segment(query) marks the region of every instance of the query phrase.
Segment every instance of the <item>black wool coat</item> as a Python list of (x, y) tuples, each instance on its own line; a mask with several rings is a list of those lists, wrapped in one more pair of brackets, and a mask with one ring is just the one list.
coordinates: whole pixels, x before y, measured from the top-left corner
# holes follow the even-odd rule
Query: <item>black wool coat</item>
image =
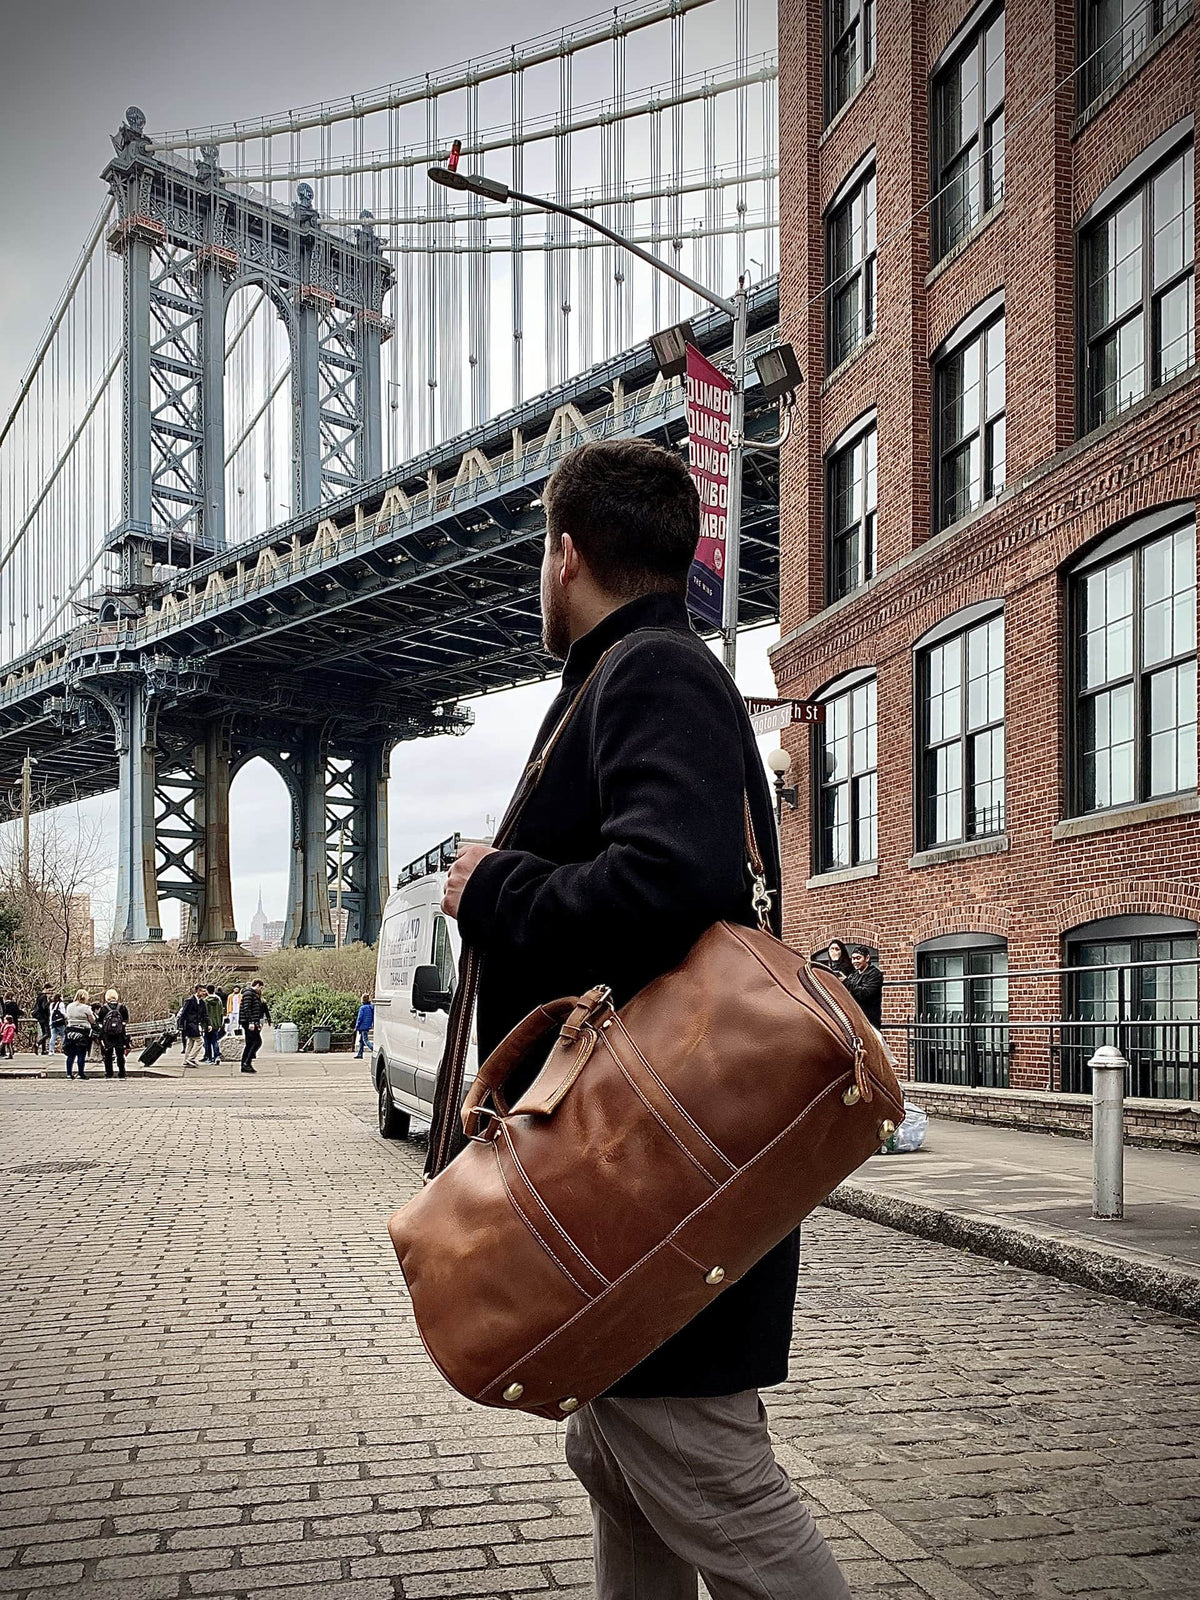
[(860, 972), (856, 970), (844, 978), (845, 987), (854, 997), (869, 1021), (877, 1028), (882, 1028), (883, 974), (878, 967), (869, 964)]
[[(747, 796), (770, 887), (779, 889), (779, 854), (771, 797), (744, 704), (729, 674), (692, 630), (682, 598), (657, 593), (625, 604), (571, 647), (559, 693), (544, 719), (534, 750), (544, 744), (582, 683), (607, 649), (615, 644), (555, 748), (506, 848), (484, 858), (467, 881), (458, 913), (463, 937), (481, 953), (477, 1027), (482, 1059), (526, 1013), (544, 1002), (607, 982), (618, 1006), (681, 960), (704, 930), (719, 919), (754, 925), (743, 818), (743, 795)], [(774, 1384), (786, 1378), (798, 1269), (798, 1234), (793, 1234), (610, 1391), (624, 1396), (713, 1396)]]

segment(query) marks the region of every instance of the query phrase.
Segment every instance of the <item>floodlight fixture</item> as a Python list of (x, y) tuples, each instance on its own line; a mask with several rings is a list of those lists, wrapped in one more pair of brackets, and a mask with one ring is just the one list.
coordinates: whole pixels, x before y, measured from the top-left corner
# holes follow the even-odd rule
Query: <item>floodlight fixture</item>
[(661, 375), (667, 380), (685, 374), (687, 362), (687, 345), (695, 345), (695, 336), (690, 322), (684, 321), (670, 328), (651, 335), (650, 342)]
[(790, 400), (805, 380), (793, 347), (789, 344), (781, 344), (753, 356), (754, 364), (762, 389), (762, 397), (769, 402), (781, 398)]

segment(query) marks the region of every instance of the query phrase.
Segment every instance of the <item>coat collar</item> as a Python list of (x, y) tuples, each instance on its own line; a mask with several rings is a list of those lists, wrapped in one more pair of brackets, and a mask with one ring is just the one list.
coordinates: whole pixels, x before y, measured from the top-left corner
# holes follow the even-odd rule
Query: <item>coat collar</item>
[(692, 631), (685, 601), (680, 595), (657, 592), (630, 601), (607, 615), (591, 630), (572, 644), (565, 663), (562, 678), (564, 688), (575, 688), (582, 683), (608, 648), (637, 629), (656, 628), (688, 633)]

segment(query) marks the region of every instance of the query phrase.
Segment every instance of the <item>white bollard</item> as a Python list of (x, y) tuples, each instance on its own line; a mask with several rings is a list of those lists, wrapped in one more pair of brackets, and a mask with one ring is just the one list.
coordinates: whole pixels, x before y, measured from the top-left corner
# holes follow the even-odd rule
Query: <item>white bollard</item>
[(1129, 1063), (1117, 1046), (1103, 1045), (1096, 1050), (1089, 1063), (1093, 1076), (1093, 1218), (1120, 1219), (1124, 1216), (1123, 1180), (1123, 1155), (1124, 1139), (1123, 1108), (1125, 1076)]

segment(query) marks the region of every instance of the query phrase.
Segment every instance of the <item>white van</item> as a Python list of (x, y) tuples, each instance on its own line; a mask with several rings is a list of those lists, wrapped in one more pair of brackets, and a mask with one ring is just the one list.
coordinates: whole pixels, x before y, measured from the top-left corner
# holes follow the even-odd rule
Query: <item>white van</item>
[(402, 871), (383, 913), (377, 956), (372, 1074), (377, 1094), (380, 1133), (387, 1138), (407, 1137), (413, 1117), (426, 1125), (431, 1119), (436, 1076), (443, 1050), (461, 946), (456, 922), (440, 911), (448, 872), (459, 848), (459, 835), (454, 835)]

